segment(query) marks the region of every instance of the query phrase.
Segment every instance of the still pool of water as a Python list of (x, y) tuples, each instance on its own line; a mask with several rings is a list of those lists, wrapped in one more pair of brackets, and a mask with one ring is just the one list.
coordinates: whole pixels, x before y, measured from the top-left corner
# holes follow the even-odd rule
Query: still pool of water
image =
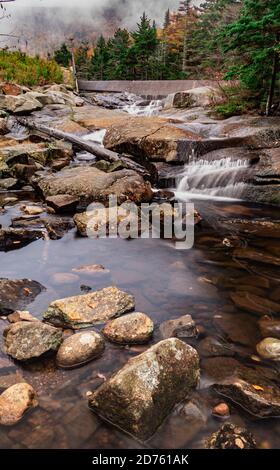
[[(200, 332), (199, 338), (187, 341), (199, 350), (201, 358), (201, 382), (190, 403), (186, 401), (175, 408), (154, 436), (145, 446), (154, 448), (192, 448), (203, 447), (205, 438), (222, 424), (211, 416), (213, 405), (224, 401), (208, 388), (237, 361), (250, 367), (261, 367), (265, 365), (267, 370), (278, 373), (277, 364), (255, 362), (253, 358), (259, 335), (257, 324), (258, 317), (236, 308), (230, 298), (231, 292), (243, 290), (254, 293), (267, 300), (279, 285), (279, 267), (245, 260), (241, 262), (233, 257), (231, 245), (257, 249), (280, 256), (279, 239), (245, 235), (237, 231), (234, 225), (229, 229), (228, 221), (239, 218), (278, 220), (279, 209), (231, 201), (195, 201), (204, 220), (200, 227), (196, 227), (194, 247), (190, 250), (176, 250), (172, 240), (135, 240), (107, 239), (92, 240), (78, 237), (73, 229), (59, 241), (37, 241), (19, 250), (6, 253), (0, 252), (1, 277), (14, 278), (29, 278), (40, 282), (47, 288), (30, 306), (29, 311), (39, 318), (52, 300), (82, 293), (81, 286), (87, 286), (94, 290), (111, 285), (115, 285), (134, 294), (136, 301), (136, 310), (147, 313), (154, 321), (156, 326), (154, 337), (148, 345), (127, 347), (106, 343), (106, 350), (102, 357), (80, 368), (66, 371), (56, 369), (53, 358), (36, 361), (25, 365), (15, 364), (16, 368), (38, 392), (40, 404), (38, 408), (27, 414), (19, 424), (11, 428), (0, 428), (0, 448), (139, 448), (144, 446), (107, 423), (102, 422), (87, 407), (87, 392), (96, 388), (131, 357), (138, 354), (161, 339), (157, 328), (163, 321), (190, 313), (196, 322)], [(280, 422), (276, 419), (261, 419), (253, 417), (236, 405), (230, 404), (232, 422), (245, 426), (254, 433), (259, 447), (280, 447)], [(223, 343), (226, 352), (219, 357), (210, 357), (200, 344), (208, 335)], [(85, 264), (101, 264), (111, 272), (101, 274), (87, 275), (74, 273), (72, 269)], [(0, 224), (6, 225), (19, 211), (19, 203), (9, 207), (5, 215), (0, 216)], [(219, 328), (219, 320), (224, 314), (228, 318), (229, 328)], [(1, 333), (7, 323), (0, 319)], [(6, 356), (1, 351), (0, 358)]]

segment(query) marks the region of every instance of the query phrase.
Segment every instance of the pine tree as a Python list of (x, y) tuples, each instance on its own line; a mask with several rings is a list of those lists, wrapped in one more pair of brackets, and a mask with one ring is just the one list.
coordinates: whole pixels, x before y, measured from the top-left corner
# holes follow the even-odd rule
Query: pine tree
[(164, 29), (167, 29), (170, 24), (170, 9), (168, 9), (165, 14), (164, 24), (163, 28), (164, 26)]
[(107, 76), (108, 79), (118, 79), (120, 80), (129, 78), (128, 51), (130, 46), (130, 37), (128, 31), (125, 29), (119, 29), (115, 33), (113, 38), (108, 41), (107, 45), (108, 53)]
[(259, 92), (261, 96), (266, 94), (267, 98), (266, 114), (270, 114), (272, 106), (275, 89), (280, 73), (280, 4), (279, 0), (244, 0), (244, 4), (239, 19), (226, 27), (223, 33), (223, 37), (226, 43), (225, 48), (226, 51), (238, 51), (240, 57), (239, 64), (233, 67), (228, 75), (229, 78), (236, 77), (240, 78), (244, 84), (253, 90)]
[(107, 68), (108, 63), (109, 59), (109, 53), (108, 46), (105, 39), (104, 39), (103, 35), (101, 35), (98, 40), (96, 44), (96, 47), (94, 51), (94, 54), (91, 61), (91, 72), (93, 76), (96, 80), (106, 80)]
[(149, 60), (151, 56), (155, 53), (158, 43), (156, 27), (150, 25), (151, 21), (144, 12), (137, 26), (137, 30), (131, 34), (134, 41), (134, 43), (129, 52), (130, 63), (134, 70), (134, 77), (141, 80), (147, 80), (149, 75)]
[(71, 53), (65, 43), (64, 42), (60, 48), (54, 52), (54, 58), (57, 63), (62, 66), (67, 67), (70, 65), (71, 59)]

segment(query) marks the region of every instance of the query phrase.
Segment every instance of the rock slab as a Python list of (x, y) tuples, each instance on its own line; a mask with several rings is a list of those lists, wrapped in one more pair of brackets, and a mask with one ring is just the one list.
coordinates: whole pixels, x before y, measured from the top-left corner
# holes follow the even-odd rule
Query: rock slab
[(53, 324), (60, 326), (65, 326), (76, 329), (84, 328), (94, 324), (103, 323), (113, 318), (117, 317), (134, 309), (135, 303), (133, 296), (115, 287), (107, 287), (107, 288), (87, 294), (57, 300), (51, 303), (48, 309), (44, 314), (44, 319)]

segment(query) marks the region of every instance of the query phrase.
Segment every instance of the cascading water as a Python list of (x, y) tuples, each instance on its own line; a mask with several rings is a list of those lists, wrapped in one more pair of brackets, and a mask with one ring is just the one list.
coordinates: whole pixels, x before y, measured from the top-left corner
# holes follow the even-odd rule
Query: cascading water
[(196, 159), (192, 158), (190, 162), (184, 166), (184, 171), (178, 176), (176, 194), (179, 199), (210, 199), (241, 199), (246, 185), (245, 181), (248, 174), (249, 161), (245, 159), (237, 159), (225, 158), (210, 161), (203, 159)]
[(163, 104), (162, 100), (151, 100), (148, 104), (144, 102), (144, 104), (140, 102), (135, 102), (131, 104), (129, 104), (123, 107), (123, 110), (129, 114), (135, 116), (153, 116), (158, 115), (158, 114), (161, 110), (163, 108)]

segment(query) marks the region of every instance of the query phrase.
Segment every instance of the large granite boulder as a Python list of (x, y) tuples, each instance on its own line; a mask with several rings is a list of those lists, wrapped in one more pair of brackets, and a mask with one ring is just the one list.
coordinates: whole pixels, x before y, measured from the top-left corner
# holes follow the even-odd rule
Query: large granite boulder
[(220, 96), (219, 89), (208, 86), (203, 86), (184, 91), (182, 91), (168, 95), (165, 103), (165, 107), (168, 108), (172, 107), (177, 108), (202, 107), (208, 107), (212, 104), (214, 99), (216, 103)]
[(61, 330), (40, 322), (29, 322), (24, 321), (20, 322), (17, 322), (8, 327), (4, 332), (6, 353), (15, 359), (21, 361), (26, 361), (30, 359), (37, 358), (47, 353), (56, 351), (59, 347), (62, 341), (62, 334)]
[(184, 142), (193, 141), (198, 142), (202, 140), (202, 137), (194, 131), (194, 132), (175, 126), (172, 120), (164, 120), (161, 118), (139, 117), (131, 118), (131, 117), (124, 122), (113, 124), (107, 131), (104, 140), (104, 146), (109, 149), (113, 150), (120, 153), (127, 153), (139, 157), (144, 156), (149, 159), (157, 161), (162, 160), (168, 162), (184, 161), (186, 157), (187, 144)]
[(121, 170), (110, 173), (106, 173), (94, 167), (81, 167), (75, 168), (65, 169), (55, 174), (44, 176), (36, 182), (36, 184), (45, 197), (54, 196), (59, 194), (76, 196), (84, 203), (90, 203), (94, 201), (104, 202), (108, 200), (109, 196), (113, 195), (117, 197), (118, 203), (122, 203), (128, 200), (130, 200), (136, 203), (148, 202), (152, 199), (153, 195), (150, 183), (145, 181), (142, 177), (132, 170)]
[(142, 354), (129, 360), (127, 364), (93, 393), (89, 400), (89, 406), (102, 417), (129, 433), (143, 440), (149, 439), (175, 405), (190, 394), (197, 384), (199, 379), (199, 358), (197, 352), (190, 346), (175, 338), (171, 338), (160, 342), (153, 346)]
[(47, 310), (44, 314), (44, 319), (49, 322), (55, 325), (68, 327), (76, 329), (88, 327), (94, 324), (103, 323), (113, 318), (117, 317), (134, 309), (135, 303), (133, 296), (115, 287), (107, 287), (107, 288), (87, 294), (57, 300), (52, 302)]

